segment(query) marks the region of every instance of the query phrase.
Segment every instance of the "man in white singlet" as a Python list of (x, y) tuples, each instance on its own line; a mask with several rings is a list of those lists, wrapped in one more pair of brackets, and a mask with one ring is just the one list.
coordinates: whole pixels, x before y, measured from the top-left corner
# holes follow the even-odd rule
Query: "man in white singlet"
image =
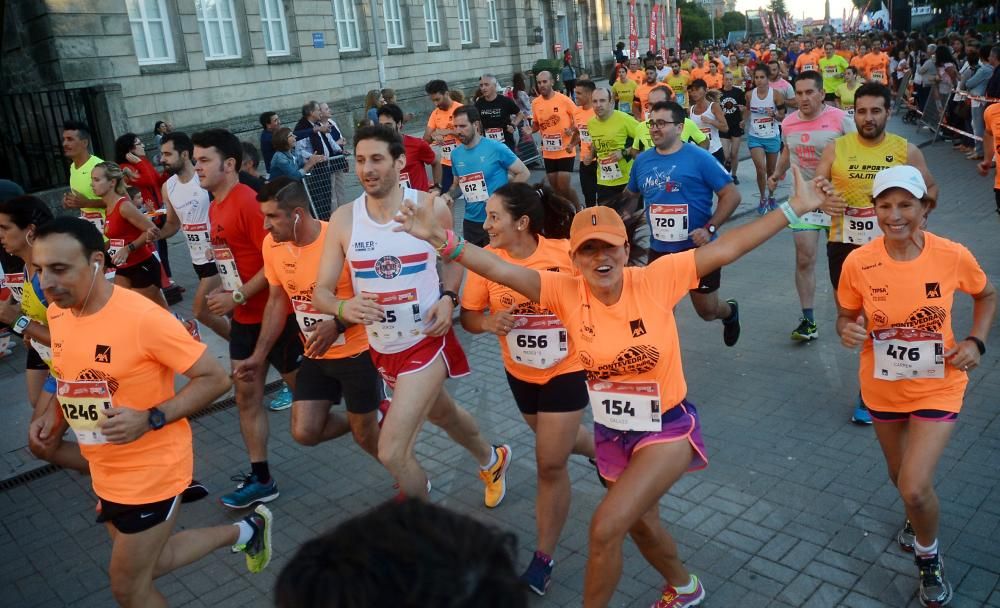
[(693, 81), (688, 88), (691, 104), (689, 115), (701, 132), (710, 138), (708, 151), (725, 167), (725, 156), (719, 132), (728, 132), (728, 123), (721, 105), (709, 100), (707, 94), (707, 82), (700, 78)]
[[(431, 421), (472, 454), (480, 466), (480, 476), (486, 487), (485, 506), (496, 507), (506, 494), (505, 476), (512, 454), (508, 445), (492, 446), (484, 440), (473, 417), (455, 403), (443, 386), (445, 378), (469, 374), (468, 362), (451, 326), (463, 269), (459, 264), (443, 263), (440, 279), (437, 270), (437, 251), (426, 242), (401, 232), (394, 219), (405, 199), (433, 207), (443, 227), (452, 228), (452, 215), (444, 200), (416, 190), (398, 188), (399, 173), (405, 165), (404, 146), (399, 134), (379, 126), (360, 128), (355, 135), (355, 167), (364, 192), (354, 203), (340, 207), (331, 218), (313, 297), (314, 307), (323, 313), (336, 315), (344, 324), (360, 324), (366, 326), (371, 357), (382, 378), (394, 389), (394, 400), (383, 421), (378, 442), (378, 458), (398, 482), (403, 495), (427, 499), (427, 476), (413, 454), (414, 445), (425, 420)], [(345, 263), (350, 266), (355, 296), (346, 300), (336, 298), (335, 289)]]
[(206, 301), (207, 295), (222, 285), (215, 262), (211, 256), (209, 214), (210, 194), (201, 187), (192, 162), (193, 144), (187, 134), (175, 131), (164, 135), (161, 141), (161, 158), (166, 170), (171, 176), (162, 186), (162, 200), (166, 202), (167, 220), (160, 231), (161, 239), (167, 239), (179, 230), (183, 231), (189, 248), (192, 264), (199, 281), (192, 308), (196, 319), (224, 339), (229, 340), (230, 328), (228, 319), (214, 314), (209, 309)]

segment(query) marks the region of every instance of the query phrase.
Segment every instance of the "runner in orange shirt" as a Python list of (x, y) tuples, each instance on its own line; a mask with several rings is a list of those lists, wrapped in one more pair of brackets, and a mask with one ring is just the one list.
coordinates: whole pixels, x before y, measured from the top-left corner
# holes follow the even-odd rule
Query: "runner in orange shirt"
[(865, 74), (868, 81), (882, 84), (888, 86), (889, 84), (889, 59), (887, 55), (874, 47), (871, 47), (868, 54), (861, 58), (865, 67)]
[(721, 90), (723, 86), (724, 78), (723, 72), (719, 68), (717, 62), (712, 62), (708, 64), (708, 69), (702, 76), (702, 80), (704, 80), (709, 90)]
[[(522, 579), (536, 594), (544, 595), (549, 583), (554, 563), (552, 557), (570, 507), (570, 479), (566, 465), (571, 452), (594, 459), (593, 434), (580, 424), (588, 402), (586, 378), (578, 359), (576, 342), (568, 338), (566, 329), (551, 311), (504, 285), (470, 272), (462, 294), (461, 324), (470, 333), (494, 333), (499, 339), (509, 387), (520, 412), (536, 436), (537, 488), (536, 506), (537, 549)], [(576, 210), (572, 203), (542, 185), (509, 184), (497, 190), (487, 202), (485, 229), (490, 236), (490, 250), (509, 263), (526, 268), (572, 275), (574, 271), (569, 256), (569, 228)]]
[(449, 88), (446, 82), (442, 80), (432, 80), (425, 85), (425, 91), (435, 107), (429, 117), (423, 138), (434, 147), (439, 154), (442, 167), (442, 173), (439, 194), (450, 192), (454, 179), (451, 166), (451, 151), (460, 144), (453, 122), (453, 115), (455, 110), (463, 105), (453, 100), (449, 94)]
[(628, 77), (637, 83), (642, 82), (645, 76), (645, 69), (638, 57), (629, 58), (627, 69)]
[[(312, 299), (328, 224), (311, 217), (308, 196), (302, 183), (286, 178), (279, 178), (265, 187), (258, 196), (264, 218), (264, 227), (269, 233), (264, 239), (262, 250), (269, 293), (260, 335), (252, 355), (235, 370), (234, 375), (248, 379), (266, 372), (268, 353), (282, 332), (290, 301), (297, 324), (305, 343), (305, 357), (297, 375), (292, 406), (291, 434), (299, 444), (310, 446), (351, 433), (359, 446), (377, 459), (378, 430), (377, 411), (380, 400), (379, 377), (369, 355), (364, 326), (354, 325), (347, 327), (337, 316), (320, 313), (313, 304)], [(336, 298), (350, 301), (354, 296), (349, 270), (345, 267), (336, 286)], [(343, 398), (346, 404), (347, 419), (329, 409)]]
[(649, 110), (650, 105), (648, 99), (648, 94), (652, 89), (660, 87), (670, 90), (667, 85), (657, 80), (655, 67), (648, 67), (645, 72), (645, 76), (643, 80), (637, 87), (635, 91), (635, 102), (632, 107), (632, 115), (639, 121), (646, 120)]
[(567, 96), (554, 90), (552, 76), (549, 71), (541, 71), (536, 78), (539, 94), (532, 102), (532, 131), (541, 133), (543, 158), (549, 185), (579, 207), (579, 201), (575, 192), (571, 185), (571, 176), (574, 168), (576, 152), (573, 140), (576, 133), (574, 118), (576, 106)]
[(807, 39), (803, 41), (804, 47), (803, 51), (796, 59), (795, 67), (796, 73), (812, 70), (819, 71), (818, 59), (822, 56), (822, 52), (817, 49), (813, 48), (813, 40)]
[[(249, 571), (258, 572), (268, 564), (271, 554), (271, 513), (263, 506), (234, 525), (224, 525), (172, 534), (182, 493), (192, 480), (193, 462), (192, 433), (187, 419), (230, 389), (227, 374), (203, 344), (196, 341), (171, 313), (135, 292), (114, 285), (104, 278), (104, 240), (93, 225), (78, 218), (60, 217), (37, 229), (32, 262), (40, 274), (42, 290), (51, 303), (48, 312), (58, 407), (50, 408), (53, 428), (66, 421), (72, 429), (90, 466), (93, 489), (99, 498), (97, 522), (105, 524), (113, 544), (109, 572), (112, 593), (119, 605), (132, 607), (167, 606), (165, 598), (154, 588), (152, 580), (226, 546), (245, 553)], [(186, 375), (188, 383), (175, 394), (175, 375)]]
[[(904, 504), (906, 520), (896, 539), (904, 550), (913, 551), (919, 572), (919, 599), (922, 606), (944, 606), (952, 597), (952, 587), (943, 574), (938, 541), (940, 503), (933, 486), (936, 467), (950, 439), (963, 402), (969, 371), (977, 368), (986, 349), (985, 342), (997, 313), (997, 292), (972, 254), (962, 245), (925, 231), (922, 227), (936, 202), (930, 198), (921, 172), (916, 167), (901, 165), (882, 170), (874, 177), (872, 195), (877, 221), (884, 234), (855, 250), (845, 260), (838, 289), (839, 314), (836, 325), (844, 346), (854, 349), (861, 345), (859, 377), (863, 400), (868, 407), (892, 480)], [(956, 341), (952, 328), (952, 306), (956, 292), (968, 293), (973, 299), (972, 328), (967, 337)]]
[(667, 581), (661, 598), (654, 606), (694, 606), (703, 600), (705, 591), (697, 577), (691, 575), (680, 560), (677, 547), (659, 517), (659, 500), (686, 472), (707, 466), (697, 410), (688, 400), (673, 309), (703, 277), (732, 262), (798, 220), (798, 216), (817, 208), (832, 188), (826, 181), (805, 182), (795, 167), (795, 194), (775, 213), (733, 229), (703, 247), (660, 258), (646, 267), (624, 267), (630, 250), (623, 221), (614, 210), (604, 205), (586, 209), (575, 215), (570, 232), (570, 255), (578, 274), (544, 272), (511, 263), (490, 252), (464, 242), (438, 224), (428, 206), (406, 203), (396, 218), (404, 231), (429, 243), (445, 259), (453, 259), (479, 275), (506, 286), (555, 313), (580, 351), (580, 361), (588, 376), (588, 391), (595, 422), (595, 439), (599, 473), (608, 481), (609, 491), (598, 506), (591, 523), (583, 603), (584, 608), (605, 607), (610, 602), (623, 569), (622, 544), (629, 533), (647, 560)]
[[(986, 108), (984, 115), (985, 126), (983, 139), (984, 159), (978, 164), (977, 169), (981, 175), (988, 176), (990, 168), (996, 168), (996, 161), (1000, 154), (1000, 103), (994, 103)], [(997, 213), (1000, 214), (1000, 171), (996, 171), (994, 190)]]
[[(577, 129), (577, 138), (580, 154), (579, 177), (580, 188), (584, 198), (584, 205), (590, 207), (597, 204), (597, 172), (598, 168), (592, 154), (592, 142), (587, 125), (588, 121), (596, 115), (592, 105), (592, 97), (597, 85), (590, 79), (577, 79), (575, 89), (575, 95), (577, 107), (574, 117), (574, 122)], [(589, 165), (583, 159), (591, 159)]]

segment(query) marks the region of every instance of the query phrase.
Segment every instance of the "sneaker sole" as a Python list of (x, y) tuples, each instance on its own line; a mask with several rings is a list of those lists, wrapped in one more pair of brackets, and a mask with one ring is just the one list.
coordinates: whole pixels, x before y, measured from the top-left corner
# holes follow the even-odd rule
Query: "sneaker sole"
[(292, 404), (290, 401), (288, 404), (276, 407), (272, 407), (271, 405), (268, 405), (268, 410), (274, 412), (278, 412), (286, 410), (290, 408), (291, 408)]
[(509, 445), (501, 446), (507, 449), (507, 457), (501, 469), (501, 478), (503, 481), (501, 495), (495, 504), (491, 506), (484, 501), (485, 506), (492, 509), (498, 507), (502, 502), (506, 494), (506, 474), (512, 459), (513, 452)]
[(547, 590), (547, 585), (545, 589), (541, 590), (540, 590), (533, 585), (531, 584), (527, 584), (528, 588), (533, 592), (539, 596), (544, 596)]
[(874, 423), (870, 420), (862, 420), (852, 416), (851, 421), (854, 424), (860, 426), (870, 426)]
[(262, 498), (257, 498), (249, 502), (242, 505), (232, 505), (225, 502), (220, 499), (220, 503), (224, 506), (233, 510), (246, 509), (258, 503), (267, 503), (277, 499), (280, 495), (279, 491)]
[(801, 342), (806, 342), (814, 340), (818, 338), (818, 334), (813, 334), (809, 335), (809, 334), (804, 335), (802, 334), (794, 334), (790, 337), (792, 341)]
[(264, 533), (265, 537), (264, 542), (265, 551), (266, 555), (265, 560), (256, 571), (250, 569), (250, 555), (247, 556), (247, 561), (248, 569), (253, 573), (258, 573), (264, 570), (270, 563), (273, 552), (271, 548), (272, 537), (273, 515), (267, 507), (263, 505), (258, 505), (254, 511), (258, 514), (265, 520)]

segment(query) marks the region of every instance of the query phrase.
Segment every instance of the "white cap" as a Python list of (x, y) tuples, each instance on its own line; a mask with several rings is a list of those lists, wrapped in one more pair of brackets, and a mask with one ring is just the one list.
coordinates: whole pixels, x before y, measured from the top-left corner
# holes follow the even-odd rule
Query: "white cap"
[(885, 169), (877, 173), (874, 179), (872, 197), (877, 197), (890, 188), (903, 188), (919, 199), (927, 195), (927, 188), (922, 175), (918, 169), (909, 165), (900, 165)]
[(769, 50), (776, 50), (777, 47), (775, 43), (771, 43), (769, 46)]

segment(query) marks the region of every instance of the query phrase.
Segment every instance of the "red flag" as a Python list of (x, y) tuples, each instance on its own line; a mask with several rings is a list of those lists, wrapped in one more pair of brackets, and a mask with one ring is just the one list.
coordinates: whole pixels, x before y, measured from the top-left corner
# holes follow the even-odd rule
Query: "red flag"
[(681, 10), (679, 6), (676, 10), (676, 16), (675, 39), (676, 51), (679, 57), (681, 45), (681, 34), (682, 30), (681, 21)]
[(760, 12), (762, 24), (766, 38), (771, 38), (772, 36), (769, 25), (769, 14), (761, 8)]
[(667, 11), (667, 7), (663, 6), (661, 10), (660, 23), (660, 46), (665, 57), (666, 51), (667, 46), (666, 39), (666, 29)]
[(655, 53), (657, 50), (657, 33), (658, 19), (660, 7), (658, 4), (654, 4), (651, 9), (650, 19), (649, 23), (650, 27), (649, 34), (649, 50)]
[(638, 35), (636, 9), (636, 0), (630, 0), (629, 7), (629, 21), (630, 25), (629, 40), (629, 59), (638, 57)]

